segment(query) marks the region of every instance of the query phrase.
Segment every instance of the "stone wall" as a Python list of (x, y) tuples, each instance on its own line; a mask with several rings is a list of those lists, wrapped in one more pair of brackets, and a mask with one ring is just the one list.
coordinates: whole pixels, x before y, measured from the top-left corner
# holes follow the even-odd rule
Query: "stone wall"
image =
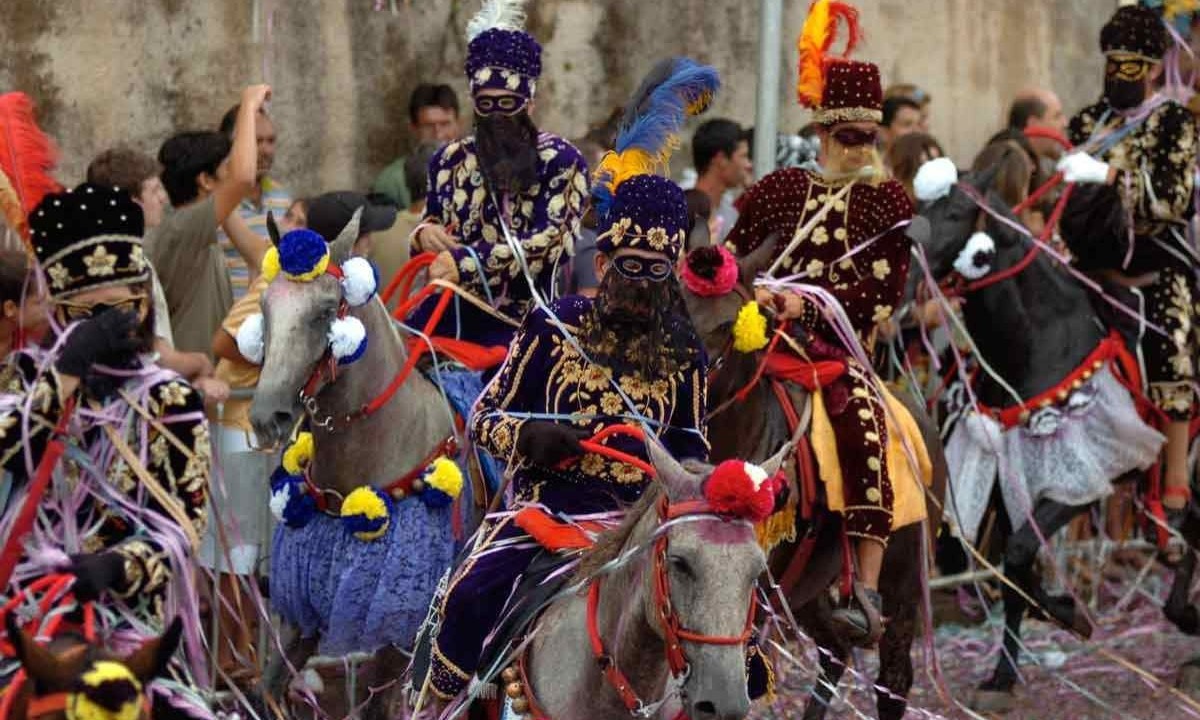
[[(276, 90), (272, 109), (281, 133), (276, 175), (299, 193), (368, 183), (376, 171), (406, 148), (407, 96), (420, 81), (449, 81), (462, 88), (463, 29), (479, 0), (395, 0), (396, 13), (375, 10), (375, 0), (7, 0), (0, 27), (0, 90), (21, 89), (36, 98), (41, 120), (63, 147), (62, 180), (76, 182), (90, 157), (111, 144), (129, 142), (152, 153), (172, 130), (214, 126), (245, 84), (266, 79)], [(886, 82), (916, 82), (934, 95), (932, 129), (954, 158), (966, 165), (985, 138), (1000, 127), (1011, 94), (1028, 83), (1049, 85), (1059, 92), (1069, 113), (1098, 95), (1102, 65), (1097, 46), (1099, 28), (1116, 4), (1116, 0), (1049, 0), (999, 3), (971, 0), (859, 0), (867, 39), (858, 56), (879, 62)], [(755, 104), (759, 24), (757, 0), (531, 0), (529, 25), (545, 46), (545, 70), (536, 110), (541, 127), (573, 138), (623, 100), (656, 58), (685, 53), (718, 67), (726, 84), (712, 112), (752, 124)], [(806, 1), (785, 2), (781, 129), (798, 129), (806, 116), (794, 103), (794, 38), (802, 24)]]

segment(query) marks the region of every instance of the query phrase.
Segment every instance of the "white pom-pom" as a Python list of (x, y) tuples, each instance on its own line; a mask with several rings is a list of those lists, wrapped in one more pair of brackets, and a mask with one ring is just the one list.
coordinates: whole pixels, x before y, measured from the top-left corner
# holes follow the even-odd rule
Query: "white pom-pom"
[(744, 471), (752, 483), (755, 491), (759, 490), (764, 482), (768, 480), (768, 475), (765, 469), (753, 463), (745, 462), (743, 466)]
[(331, 351), (335, 358), (341, 360), (355, 356), (366, 341), (366, 332), (365, 327), (359, 319), (352, 316), (336, 319), (331, 325), (328, 335)]
[(353, 257), (341, 264), (343, 296), (347, 303), (352, 307), (362, 306), (372, 298), (378, 289), (377, 274), (374, 266), (368, 259), (361, 257)]
[(264, 317), (260, 312), (246, 318), (239, 327), (235, 338), (238, 350), (247, 361), (253, 364), (261, 365), (264, 359)]
[(279, 488), (271, 493), (269, 504), (271, 512), (278, 522), (283, 522), (285, 509), (291, 499), (292, 491), (292, 483), (286, 482), (281, 484)]
[(947, 196), (958, 179), (958, 171), (953, 162), (949, 158), (941, 157), (928, 161), (921, 165), (913, 181), (914, 192), (918, 200), (925, 202), (931, 202)]
[(972, 280), (977, 280), (987, 275), (991, 270), (991, 262), (995, 252), (994, 240), (986, 233), (980, 231), (974, 233), (968, 240), (966, 244), (953, 263), (954, 269), (965, 278)]

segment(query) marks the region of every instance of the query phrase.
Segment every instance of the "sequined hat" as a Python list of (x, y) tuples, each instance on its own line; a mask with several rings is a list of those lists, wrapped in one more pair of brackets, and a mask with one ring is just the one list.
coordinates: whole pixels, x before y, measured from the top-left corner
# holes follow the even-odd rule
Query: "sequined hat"
[(542, 70), (540, 44), (523, 29), (525, 19), (524, 0), (485, 0), (481, 10), (468, 24), (467, 35), (469, 40), (465, 68), (472, 96), (485, 89), (506, 90), (531, 100), (536, 91), (536, 84)]
[[(848, 58), (861, 39), (857, 9), (847, 3), (834, 0), (817, 0), (812, 3), (797, 44), (799, 57), (797, 95), (801, 105), (814, 111), (813, 121), (823, 125), (831, 125), (843, 122), (882, 122), (882, 88), (878, 66)], [(846, 27), (846, 46), (840, 56), (830, 54), (841, 22)]]
[(1103, 52), (1107, 55), (1118, 55), (1135, 56), (1139, 59), (1152, 62), (1160, 61), (1165, 54), (1169, 41), (1168, 34), (1162, 19), (1154, 10), (1140, 6), (1124, 6), (1119, 8), (1101, 30), (1100, 45)]
[(30, 215), (31, 240), (36, 256), (46, 275), (52, 298), (59, 299), (84, 291), (107, 286), (140, 284), (149, 281), (149, 266), (143, 255), (144, 220), (142, 210), (127, 193), (118, 189), (85, 183), (72, 190), (46, 195)]
[(597, 249), (610, 256), (620, 249), (626, 248), (658, 252), (668, 256), (673, 261), (679, 257), (688, 228), (688, 210), (683, 190), (669, 179), (654, 174), (640, 174), (630, 178), (618, 186), (608, 211), (602, 218), (597, 230)]

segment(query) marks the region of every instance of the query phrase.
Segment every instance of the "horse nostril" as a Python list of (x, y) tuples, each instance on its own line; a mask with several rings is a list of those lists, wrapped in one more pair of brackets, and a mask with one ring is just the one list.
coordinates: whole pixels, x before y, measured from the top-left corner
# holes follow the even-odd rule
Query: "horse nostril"
[(696, 713), (702, 717), (713, 716), (715, 717), (716, 713), (715, 705), (709, 701), (702, 701), (695, 704), (694, 709)]
[(272, 414), (272, 424), (282, 433), (287, 432), (290, 428), (292, 417), (291, 413), (282, 411), (277, 411)]

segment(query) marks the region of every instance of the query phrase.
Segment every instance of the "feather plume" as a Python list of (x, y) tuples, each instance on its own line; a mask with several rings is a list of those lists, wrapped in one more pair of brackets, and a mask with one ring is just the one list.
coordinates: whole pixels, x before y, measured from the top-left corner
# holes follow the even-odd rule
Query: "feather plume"
[(467, 24), (467, 36), (469, 42), (485, 31), (490, 29), (523, 30), (525, 25), (526, 17), (524, 6), (526, 0), (485, 0), (479, 12)]
[[(46, 194), (59, 191), (61, 187), (50, 174), (57, 161), (57, 150), (51, 140), (39, 129), (34, 118), (33, 103), (25, 93), (14, 92), (0, 95), (0, 169), (8, 179), (19, 200), (23, 214), (27, 216), (38, 204)], [(23, 236), (27, 236), (25, 217), (21, 217), (18, 226)]]
[(810, 7), (809, 13), (797, 42), (799, 57), (797, 92), (799, 103), (806, 108), (819, 107), (823, 96), (825, 67), (829, 59), (828, 55), (836, 38), (839, 20), (846, 26), (846, 46), (840, 57), (848, 58), (862, 39), (857, 9), (848, 3), (831, 0), (816, 0)]
[(652, 173), (666, 165), (672, 152), (679, 146), (678, 134), (687, 118), (706, 110), (721, 83), (716, 69), (685, 57), (661, 60), (647, 75), (629, 103), (616, 140), (615, 150), (605, 156), (596, 172), (593, 194), (597, 210), (602, 215), (606, 212), (619, 185), (634, 175)]

